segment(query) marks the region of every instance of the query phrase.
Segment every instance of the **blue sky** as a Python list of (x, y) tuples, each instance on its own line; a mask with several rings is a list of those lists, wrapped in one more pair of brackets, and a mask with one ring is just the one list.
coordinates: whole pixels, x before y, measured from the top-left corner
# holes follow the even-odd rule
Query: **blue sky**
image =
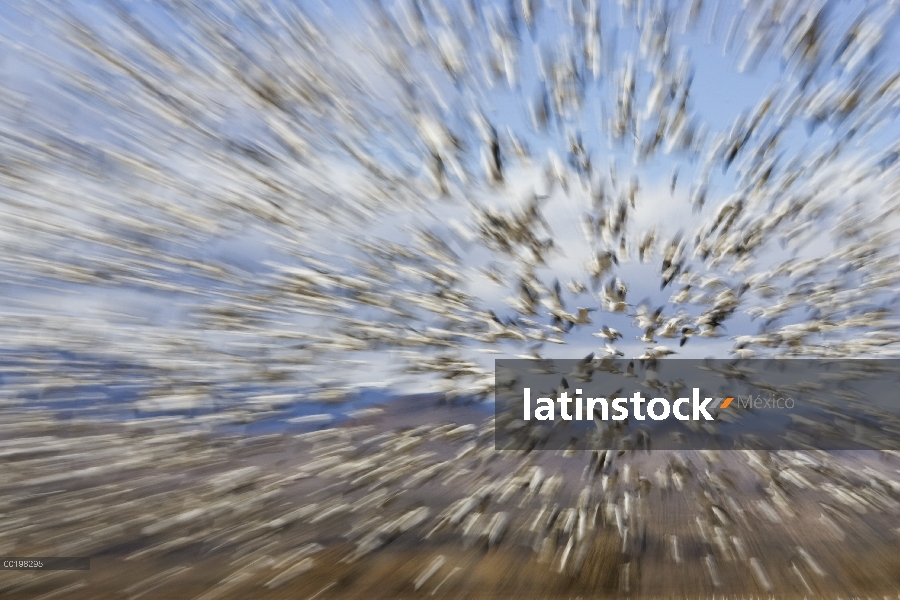
[[(554, 52), (558, 47), (556, 35), (563, 29), (567, 2), (544, 2), (536, 40), (524, 28), (520, 37), (522, 61), (518, 88), (511, 90), (500, 84), (493, 88), (454, 88), (447, 78), (421, 58), (414, 62), (413, 80), (427, 98), (426, 77), (437, 82), (441, 97), (450, 109), (449, 124), (474, 149), (467, 158), (477, 173), (479, 139), (467, 121), (470, 109), (480, 107), (501, 133), (509, 128), (528, 144), (534, 156), (533, 165), (510, 165), (508, 187), (500, 192), (479, 184), (466, 191), (464, 201), (433, 201), (427, 209), (395, 214), (340, 230), (312, 220), (303, 242), (313, 254), (331, 253), (330, 261), (347, 268), (345, 240), (355, 237), (377, 236), (402, 241), (409, 238), (404, 226), (419, 223), (441, 228), (452, 219), (465, 223), (470, 216), (467, 202), (510, 206), (543, 185), (542, 169), (547, 150), (553, 149), (564, 161), (566, 132), (552, 129), (546, 136), (532, 131), (527, 106), (539, 87), (535, 51)], [(96, 147), (127, 136), (108, 115), (79, 108), (53, 86), (50, 76), (26, 50), (39, 49), (51, 57), (71, 62), (70, 53), (50, 29), (28, 14), (34, 4), (0, 6), (0, 30), (9, 51), (2, 54), (0, 69), (8, 88), (21, 93), (24, 103), (0, 113), (7, 125), (20, 116)], [(732, 52), (722, 55), (727, 31), (742, 3), (722, 1), (713, 42), (707, 40), (715, 3), (708, 2), (695, 29), (680, 34), (680, 11), (672, 28), (674, 49), (685, 48), (694, 68), (690, 107), (712, 135), (728, 129), (739, 114), (753, 109), (778, 83), (791, 87), (779, 58), (768, 57), (749, 72), (738, 72), (743, 38), (739, 35)], [(660, 154), (644, 164), (633, 166), (631, 143), (621, 148), (611, 145), (598, 126), (601, 101), (611, 107), (608, 75), (598, 83), (590, 83), (581, 120), (572, 127), (581, 130), (597, 171), (606, 174), (608, 164), (614, 159), (623, 188), (632, 173), (639, 174), (642, 188), (636, 219), (643, 228), (657, 220), (669, 236), (679, 229), (690, 230), (734, 191), (734, 168), (725, 176), (715, 172), (713, 197), (702, 215), (692, 212), (685, 200), (696, 165), (680, 153)], [(272, 232), (244, 221), (207, 235), (201, 245), (174, 250), (185, 256), (231, 265), (250, 281), (271, 275), (270, 261), (291, 262)], [(116, 308), (152, 318), (153, 325), (176, 329), (186, 314), (178, 308), (188, 299), (142, 290), (91, 289), (80, 286), (80, 301), (66, 303), (71, 312)], [(375, 44), (382, 32), (367, 29), (363, 3), (341, 2), (309, 4), (309, 11), (344, 59), (366, 71), (369, 59), (354, 54), (353, 40)], [(583, 275), (587, 248), (578, 236), (586, 197), (577, 193), (570, 199), (554, 198), (548, 218), (565, 252), (543, 276), (546, 282)], [(581, 328), (568, 346), (544, 345), (544, 351), (560, 356), (581, 355), (600, 345), (590, 334), (601, 322), (630, 333), (622, 349), (636, 353), (642, 351), (626, 316), (594, 314), (596, 326)], [(619, 5), (606, 2), (600, 4), (604, 43), (617, 42), (609, 76), (622, 66), (622, 58), (639, 42), (628, 26), (619, 29)], [(818, 145), (833, 143), (843, 134), (826, 122), (812, 132), (800, 121), (789, 128), (782, 147), (787, 156), (810, 154)], [(659, 292), (658, 275), (650, 265), (623, 269), (634, 302), (650, 297), (652, 305), (665, 304), (674, 287)], [(363, 179), (347, 165), (337, 161), (319, 174), (322, 185), (358, 193)], [(896, 142), (898, 132), (895, 119), (848, 153), (850, 160), (874, 156), (876, 151)], [(237, 107), (228, 113), (233, 119), (222, 131), (230, 137), (263, 139), (256, 115)], [(474, 275), (469, 281), (470, 291), (499, 314), (513, 314), (503, 301), (510, 290), (496, 289)], [(839, 33), (862, 12), (883, 10), (884, 4), (833, 3), (833, 26)], [(43, 288), (17, 291), (6, 298), (27, 299), (34, 310), (60, 310), (57, 293)], [(150, 3), (137, 3), (134, 8), (161, 36), (172, 35), (173, 22)], [(727, 337), (716, 340), (693, 340), (681, 351), (684, 356), (722, 355), (732, 343)], [(892, 23), (877, 73), (896, 72), (900, 45)], [(197, 157), (156, 148), (162, 159), (188, 171), (202, 169), (205, 163)], [(751, 332), (757, 327), (745, 315), (728, 322), (728, 336)], [(638, 68), (638, 110), (642, 110), (650, 75)], [(372, 69), (368, 81), (375, 90), (393, 91)], [(570, 297), (568, 306), (598, 306), (595, 297)], [(667, 187), (674, 167), (680, 170), (677, 192), (671, 199)], [(840, 36), (831, 31), (824, 57), (829, 62)], [(145, 206), (125, 202), (121, 210), (140, 216)], [(93, 5), (79, 4), (79, 13), (98, 20)], [(477, 4), (485, 15), (507, 3)], [(387, 111), (403, 110), (395, 97), (385, 101)], [(372, 150), (380, 158), (390, 155), (387, 144), (379, 149), (376, 141)], [(95, 181), (84, 185), (88, 194), (104, 185)], [(471, 266), (489, 258), (483, 253), (471, 256)], [(421, 147), (400, 148), (416, 159)], [(169, 307), (161, 310), (159, 297), (169, 298)], [(212, 189), (220, 183), (211, 175), (209, 185)], [(140, 140), (125, 140), (140, 149)], [(506, 344), (506, 352), (522, 351)], [(460, 5), (451, 5), (451, 11), (460, 12)], [(63, 286), (65, 297), (74, 288)], [(115, 188), (103, 190), (114, 196)]]

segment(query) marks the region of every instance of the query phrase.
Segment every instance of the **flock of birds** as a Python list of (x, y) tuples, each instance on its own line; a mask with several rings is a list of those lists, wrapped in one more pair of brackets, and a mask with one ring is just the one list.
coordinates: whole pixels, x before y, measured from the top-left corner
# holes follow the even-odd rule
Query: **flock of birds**
[(25, 413), (3, 425), (4, 477), (0, 501), (5, 518), (0, 529), (0, 548), (4, 554), (92, 556), (91, 572), (6, 572), (0, 586), (8, 597), (193, 597), (205, 599), (254, 596), (391, 597), (504, 597), (524, 584), (535, 597), (748, 593), (795, 597), (835, 597), (865, 589), (868, 594), (893, 595), (898, 585), (895, 548), (900, 534), (900, 454), (742, 451), (642, 452), (500, 452), (493, 446), (493, 420), (471, 412), (461, 425), (457, 408), (422, 405), (397, 407), (369, 410), (341, 426), (250, 437), (209, 433), (176, 418), (127, 419), (101, 424), (87, 419), (61, 424), (48, 412)]
[[(232, 428), (286, 418), (298, 406), (329, 412), (373, 382), (388, 390), (427, 385), (447, 399), (489, 398), (496, 388), (491, 358), (620, 357), (648, 360), (719, 353), (724, 357), (898, 358), (900, 151), (894, 134), (900, 102), (900, 66), (891, 62), (896, 1), (855, 6), (824, 0), (742, 3), (651, 0), (380, 1), (350, 6), (250, 0), (165, 1), (143, 9), (118, 1), (49, 0), (0, 9), (7, 84), (0, 92), (0, 468), (0, 554), (34, 552), (151, 558), (145, 579), (108, 593), (150, 598), (177, 582), (206, 600), (253, 591), (276, 596), (296, 585), (314, 595), (514, 594), (487, 576), (491, 568), (515, 574), (549, 596), (592, 593), (668, 595), (667, 580), (681, 592), (752, 589), (784, 595), (896, 591), (896, 456), (754, 453), (502, 453), (493, 448), (493, 421), (403, 423), (404, 414), (350, 413), (350, 424), (314, 430), (332, 417), (306, 414), (290, 422), (314, 431), (233, 437)], [(23, 597), (88, 597), (105, 584), (96, 568), (89, 584), (68, 573), (4, 575), (0, 587)], [(724, 103), (714, 69), (733, 65), (722, 86), (752, 79), (755, 97)], [(756, 83), (777, 71), (771, 88)]]

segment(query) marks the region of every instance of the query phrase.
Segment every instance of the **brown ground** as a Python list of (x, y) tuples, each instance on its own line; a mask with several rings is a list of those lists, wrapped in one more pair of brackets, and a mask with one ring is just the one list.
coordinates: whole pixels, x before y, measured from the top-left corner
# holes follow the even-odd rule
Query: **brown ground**
[[(625, 557), (615, 525), (598, 518), (582, 565), (558, 570), (565, 539), (542, 561), (532, 547), (537, 540), (525, 527), (542, 502), (521, 492), (502, 504), (493, 498), (484, 512), (507, 511), (513, 518), (502, 544), (489, 548), (483, 540), (468, 547), (457, 530), (448, 527), (423, 540), (442, 512), (480, 477), (487, 481), (511, 474), (525, 458), (513, 453), (497, 454), (488, 462), (470, 458), (464, 461), (471, 471), (446, 484), (443, 476), (406, 489), (403, 484), (417, 468), (383, 489), (400, 494), (376, 512), (342, 513), (314, 524), (302, 519), (280, 529), (250, 531), (250, 524), (264, 523), (312, 502), (354, 502), (371, 492), (373, 484), (353, 486), (343, 478), (321, 474), (278, 486), (281, 491), (240, 513), (188, 520), (174, 528), (154, 535), (141, 534), (143, 527), (202, 503), (210, 492), (199, 483), (210, 474), (253, 464), (264, 469), (253, 483), (226, 494), (236, 506), (262, 492), (267, 483), (296, 472), (332, 441), (313, 445), (289, 433), (256, 441), (219, 439), (216, 457), (182, 465), (119, 472), (64, 485), (52, 484), (29, 490), (31, 501), (5, 502), (2, 519), (36, 515), (16, 526), (14, 535), (0, 535), (0, 543), (6, 556), (92, 555), (90, 572), (0, 572), (0, 596), (7, 599), (198, 598), (334, 599), (339, 598), (587, 598), (770, 597), (754, 578), (748, 561), (724, 556), (701, 539), (695, 517), (705, 511), (698, 482), (707, 468), (733, 480), (733, 496), (746, 511), (747, 522), (736, 520), (726, 530), (744, 539), (749, 554), (762, 561), (777, 598), (900, 597), (900, 514), (896, 508), (842, 509), (844, 540), (838, 539), (821, 525), (822, 484), (832, 480), (863, 487), (844, 475), (822, 474), (815, 489), (790, 491), (791, 513), (776, 524), (763, 518), (753, 502), (765, 497), (740, 452), (723, 453), (722, 460), (709, 465), (699, 453), (685, 452), (696, 472), (683, 492), (652, 489), (647, 497), (647, 534), (642, 554)], [(425, 406), (410, 401), (389, 405), (385, 414), (345, 425), (374, 428), (354, 436), (354, 444), (385, 430), (403, 430), (426, 423), (479, 423), (490, 414), (473, 407)], [(431, 508), (428, 520), (353, 563), (346, 560), (355, 550), (361, 534), (345, 537), (347, 530), (370, 516), (394, 517), (420, 505)], [(592, 483), (581, 478), (587, 454), (568, 456), (545, 450), (527, 457), (550, 473), (562, 472), (566, 483), (551, 501), (573, 507), (581, 490)], [(101, 511), (66, 524), (58, 499), (81, 491), (88, 499), (116, 489), (150, 475), (162, 477), (116, 496), (95, 501)], [(867, 466), (897, 481), (900, 459), (862, 452), (843, 455), (838, 461), (858, 474)], [(310, 554), (313, 567), (271, 590), (265, 584), (302, 558), (277, 566), (290, 552), (315, 541), (323, 548)], [(452, 457), (473, 435), (454, 440), (433, 440), (429, 435), (412, 453), (434, 452), (423, 465)], [(655, 451), (617, 459), (654, 482), (653, 472), (666, 465), (671, 453)], [(826, 575), (818, 576), (797, 556), (797, 545), (810, 551)], [(437, 555), (446, 561), (418, 590), (414, 583)], [(722, 585), (714, 587), (702, 559), (711, 552), (717, 563)], [(673, 562), (667, 541), (671, 534), (681, 539), (681, 565)], [(95, 534), (97, 529), (120, 523), (124, 527), (113, 533)], [(196, 441), (187, 453), (210, 447), (213, 440)], [(791, 566), (795, 563), (813, 593), (806, 590)], [(12, 498), (15, 490), (4, 486), (1, 497)], [(896, 490), (886, 494), (900, 500)], [(599, 479), (592, 486), (599, 495)]]

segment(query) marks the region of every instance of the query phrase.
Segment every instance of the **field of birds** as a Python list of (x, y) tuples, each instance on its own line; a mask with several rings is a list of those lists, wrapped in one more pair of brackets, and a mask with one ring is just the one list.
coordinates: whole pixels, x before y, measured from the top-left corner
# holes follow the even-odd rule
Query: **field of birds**
[[(873, 450), (700, 450), (496, 448), (495, 359), (575, 359), (590, 374), (610, 360), (638, 363), (707, 358), (723, 361), (868, 359), (900, 374), (900, 43), (897, 0), (11, 0), (0, 9), (0, 557), (91, 557), (90, 571), (0, 570), (0, 596), (12, 600), (517, 598), (900, 598), (900, 458), (898, 421), (883, 418)], [(869, 430), (837, 408), (832, 424), (865, 439)], [(900, 414), (900, 401), (879, 397), (881, 409)]]

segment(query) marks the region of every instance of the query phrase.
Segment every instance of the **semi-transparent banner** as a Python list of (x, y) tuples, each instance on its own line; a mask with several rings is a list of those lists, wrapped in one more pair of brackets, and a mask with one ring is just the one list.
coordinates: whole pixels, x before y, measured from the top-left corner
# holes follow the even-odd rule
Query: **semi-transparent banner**
[(695, 360), (679, 359), (633, 360), (590, 357), (578, 360), (496, 360), (495, 365), (495, 444), (501, 450), (565, 449), (584, 450), (764, 449), (769, 450), (900, 450), (900, 360), (751, 359), (745, 360)]

